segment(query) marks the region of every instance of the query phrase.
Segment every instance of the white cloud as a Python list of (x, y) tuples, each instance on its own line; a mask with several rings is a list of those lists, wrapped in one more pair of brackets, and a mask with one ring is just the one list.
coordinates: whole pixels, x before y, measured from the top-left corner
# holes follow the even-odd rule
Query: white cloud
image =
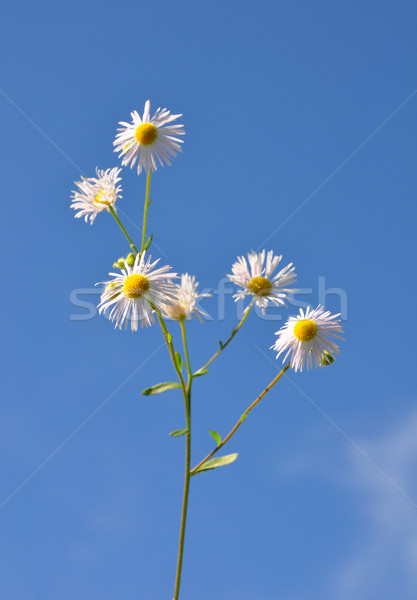
[[(350, 447), (345, 480), (359, 502), (357, 507), (366, 523), (359, 546), (336, 571), (331, 582), (332, 594), (340, 600), (399, 598), (403, 600), (414, 600), (417, 587), (417, 508), (409, 501), (355, 449)], [(388, 433), (372, 440), (360, 441), (356, 443), (412, 501), (417, 503), (417, 413), (413, 413), (404, 421), (395, 427)]]
[[(358, 440), (355, 435), (353, 445), (341, 436), (340, 441), (344, 450), (341, 461), (339, 452), (333, 450), (329, 452), (329, 445), (335, 440), (333, 431), (325, 426), (311, 432), (310, 452), (292, 456), (284, 465), (280, 456), (277, 460), (277, 470), (280, 478), (297, 479), (314, 474), (344, 490), (347, 504), (341, 505), (339, 514), (341, 523), (337, 553), (343, 555), (343, 544), (346, 544), (346, 553), (339, 563), (333, 561), (331, 548), (327, 551), (330, 569), (317, 594), (311, 590), (307, 598), (347, 600), (416, 600), (417, 593), (417, 506), (417, 477), (417, 412), (414, 411), (401, 421), (389, 424), (384, 433)], [(357, 449), (354, 444), (364, 452), (370, 461)], [(383, 474), (370, 462), (373, 461)]]

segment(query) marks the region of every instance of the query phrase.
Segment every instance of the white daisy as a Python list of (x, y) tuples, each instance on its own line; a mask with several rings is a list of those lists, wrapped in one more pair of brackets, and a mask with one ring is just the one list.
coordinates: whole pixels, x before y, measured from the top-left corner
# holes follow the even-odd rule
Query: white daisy
[(291, 353), (290, 361), (291, 367), (296, 371), (302, 371), (304, 366), (309, 370), (313, 365), (317, 366), (333, 362), (335, 354), (340, 354), (338, 346), (331, 338), (343, 339), (339, 334), (344, 333), (338, 318), (339, 314), (333, 315), (328, 311), (324, 312), (324, 308), (319, 305), (316, 309), (308, 308), (305, 312), (301, 308), (298, 316), (289, 318), (286, 324), (277, 332), (278, 338), (272, 348), (278, 352), (277, 357), (286, 352), (282, 362), (285, 362)]
[(110, 273), (113, 279), (105, 283), (106, 287), (102, 294), (98, 308), (100, 314), (110, 309), (109, 317), (111, 321), (115, 321), (115, 326), (121, 330), (124, 322), (126, 330), (130, 319), (132, 331), (137, 331), (139, 319), (142, 325), (148, 326), (154, 323), (153, 312), (149, 304), (149, 300), (159, 309), (163, 303), (169, 302), (176, 297), (175, 285), (169, 280), (178, 277), (176, 273), (169, 272), (170, 266), (153, 269), (160, 259), (151, 263), (151, 256), (145, 261), (145, 252), (141, 255), (137, 254), (133, 267), (130, 267), (125, 260), (125, 267), (120, 274), (116, 273)]
[(74, 216), (78, 218), (85, 216), (86, 223), (89, 218), (92, 225), (98, 213), (105, 210), (109, 211), (111, 205), (115, 210), (115, 205), (116, 201), (121, 195), (122, 188), (116, 184), (122, 179), (118, 175), (122, 169), (116, 167), (111, 169), (103, 170), (96, 169), (97, 177), (88, 178), (82, 177), (81, 181), (75, 183), (79, 190), (72, 192), (72, 201), (71, 208), (78, 211)]
[(254, 252), (248, 253), (249, 269), (246, 259), (240, 256), (232, 266), (233, 275), (226, 275), (232, 282), (244, 288), (234, 295), (235, 301), (242, 299), (249, 295), (253, 295), (256, 304), (261, 307), (263, 314), (268, 304), (268, 300), (277, 306), (285, 305), (284, 301), (288, 294), (298, 291), (287, 287), (296, 280), (295, 268), (291, 263), (281, 270), (274, 276), (273, 273), (283, 256), (274, 256), (273, 251), (268, 252), (266, 258), (266, 264), (264, 268), (265, 254), (265, 250), (259, 253)]
[(197, 304), (199, 298), (210, 297), (212, 294), (204, 293), (201, 294), (197, 293), (198, 282), (195, 281), (195, 276), (191, 276), (187, 273), (182, 275), (181, 276), (181, 284), (175, 284), (177, 297), (169, 304), (164, 304), (162, 307), (164, 312), (167, 317), (177, 320), (182, 320), (186, 318), (191, 318), (192, 315), (197, 316), (202, 323), (201, 316), (210, 317), (201, 307), (195, 305)]
[(132, 169), (138, 159), (137, 171), (139, 175), (143, 168), (147, 173), (157, 170), (157, 159), (163, 167), (164, 162), (170, 165), (170, 158), (176, 156), (181, 150), (180, 144), (184, 142), (176, 136), (186, 135), (182, 124), (170, 124), (182, 115), (171, 115), (167, 109), (158, 108), (154, 115), (150, 119), (150, 101), (146, 100), (142, 119), (136, 110), (131, 113), (132, 123), (120, 122), (121, 127), (113, 143), (116, 152), (120, 152), (119, 157), (123, 156), (122, 165), (130, 164)]

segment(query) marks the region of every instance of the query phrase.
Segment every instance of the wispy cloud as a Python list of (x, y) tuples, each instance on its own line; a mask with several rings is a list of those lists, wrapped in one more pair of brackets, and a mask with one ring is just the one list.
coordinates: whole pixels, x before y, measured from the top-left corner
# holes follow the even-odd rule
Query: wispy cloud
[[(369, 599), (398, 598), (413, 600), (416, 596), (417, 584), (417, 511), (380, 476), (372, 471), (360, 455), (349, 450), (347, 469), (345, 476), (345, 481), (353, 491), (357, 502), (357, 509), (367, 524), (356, 549), (336, 571), (330, 583), (335, 597), (341, 600), (356, 600), (359, 596)], [(404, 420), (387, 433), (371, 440), (363, 440), (359, 443), (373, 459), (382, 467), (384, 471), (398, 483), (411, 498), (417, 498), (417, 411)]]
[(294, 456), (287, 464), (280, 467), (280, 475), (294, 479), (312, 472), (342, 488), (349, 494), (349, 510), (358, 527), (353, 529), (341, 528), (340, 536), (345, 538), (348, 551), (338, 564), (332, 564), (332, 568), (317, 597), (344, 600), (356, 600), (360, 598), (375, 600), (398, 598), (402, 600), (415, 600), (417, 588), (417, 510), (407, 498), (417, 502), (417, 410), (404, 419), (392, 425), (382, 434), (362, 439), (355, 438), (359, 447), (404, 491), (404, 496), (393, 486), (351, 445), (347, 444), (342, 464), (326, 449), (326, 458), (317, 450), (319, 454)]

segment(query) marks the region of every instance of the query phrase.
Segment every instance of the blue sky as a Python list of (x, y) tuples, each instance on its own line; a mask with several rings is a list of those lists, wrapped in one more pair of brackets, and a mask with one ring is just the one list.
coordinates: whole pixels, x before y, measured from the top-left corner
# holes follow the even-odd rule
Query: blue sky
[[(3, 59), (0, 86), (3, 186), (1, 229), (3, 287), (1, 316), (3, 345), (0, 433), (1, 482), (0, 517), (1, 596), (10, 600), (172, 599), (183, 475), (183, 440), (169, 438), (168, 431), (183, 427), (182, 400), (175, 392), (145, 399), (140, 391), (174, 375), (157, 326), (134, 334), (116, 331), (103, 316), (84, 320), (87, 310), (70, 302), (79, 289), (90, 290), (82, 298), (96, 305), (95, 282), (105, 280), (114, 260), (129, 250), (109, 215), (99, 215), (93, 227), (73, 218), (69, 198), (75, 179), (120, 164), (111, 147), (118, 122), (147, 101), (182, 114), (186, 132), (183, 154), (153, 177), (149, 227), (156, 239), (151, 254), (181, 272), (195, 273), (201, 287), (216, 290), (237, 256), (258, 248), (272, 249), (296, 266), (301, 301), (316, 305), (324, 295), (318, 288), (339, 290), (325, 297), (326, 308), (337, 312), (346, 297), (342, 355), (331, 368), (312, 373), (288, 374), (247, 420), (228, 448), (240, 456), (232, 466), (193, 478), (182, 592), (182, 600), (333, 600), (416, 598), (417, 420), (415, 377), (415, 231), (417, 172), (416, 125), (417, 101), (415, 20), (417, 9), (414, 2), (218, 2), (75, 2), (10, 3), (3, 8), (0, 41)], [(280, 366), (271, 350), (275, 332), (297, 308), (291, 304), (287, 310), (269, 310), (267, 320), (253, 315), (207, 376), (195, 382), (193, 405), (194, 461), (212, 449), (208, 428), (225, 434)], [(188, 324), (192, 365), (202, 365), (237, 323), (237, 308), (228, 293), (223, 318), (218, 318), (219, 294), (204, 303), (213, 320)], [(139, 237), (145, 179), (124, 168), (122, 209), (132, 234)]]

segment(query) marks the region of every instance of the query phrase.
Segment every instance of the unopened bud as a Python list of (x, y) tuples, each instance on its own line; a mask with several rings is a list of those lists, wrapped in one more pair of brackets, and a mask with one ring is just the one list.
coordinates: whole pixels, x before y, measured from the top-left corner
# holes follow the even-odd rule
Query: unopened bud
[(322, 360), (322, 366), (327, 366), (331, 365), (334, 361), (334, 357), (328, 352), (325, 350), (323, 351)]
[(135, 262), (136, 256), (134, 253), (129, 253), (127, 257), (126, 258), (126, 263), (131, 267), (133, 266)]
[(113, 263), (113, 267), (116, 268), (123, 269), (125, 265), (124, 264), (125, 259), (122, 257), (117, 260), (117, 261)]

